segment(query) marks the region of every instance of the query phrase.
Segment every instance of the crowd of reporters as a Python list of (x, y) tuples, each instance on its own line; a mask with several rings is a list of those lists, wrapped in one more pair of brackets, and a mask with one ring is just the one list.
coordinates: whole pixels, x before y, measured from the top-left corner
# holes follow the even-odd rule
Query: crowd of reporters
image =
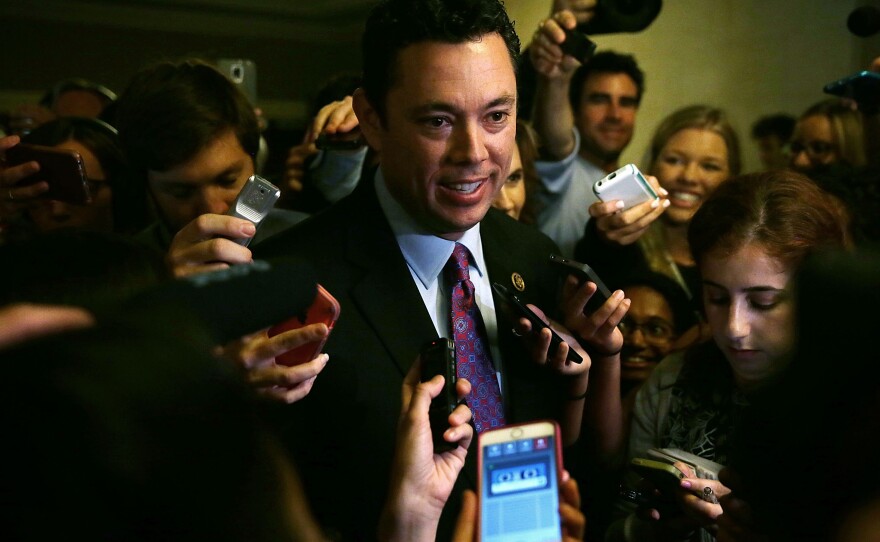
[[(658, 197), (627, 209), (596, 197), (592, 183), (620, 169), (649, 79), (631, 55), (605, 50), (583, 59), (562, 53), (567, 34), (594, 17), (595, 2), (556, 0), (523, 51), (501, 4), (493, 0), (387, 0), (375, 8), (366, 24), (363, 74), (341, 74), (320, 92), (302, 142), (290, 149), (279, 171), (265, 170), (263, 123), (241, 90), (206, 59), (189, 58), (142, 67), (119, 95), (87, 80), (62, 80), (39, 103), (22, 106), (8, 118), (0, 154), (24, 143), (76, 151), (83, 159), (91, 200), (87, 205), (48, 199), (38, 163), (0, 164), (0, 358), (9, 369), (3, 394), (7, 421), (5, 519), (16, 540), (82, 535), (108, 539), (474, 540), (478, 510), (471, 474), (478, 435), (466, 399), (449, 416), (448, 451), (435, 454), (427, 409), (443, 378), (420, 382), (417, 344), (443, 334), (443, 275), (422, 276), (423, 255), (438, 239), (468, 246), (478, 302), (500, 268), (525, 282), (523, 296), (566, 342), (553, 352), (549, 334), (504, 316), (485, 297), (481, 304), (509, 424), (550, 417), (560, 424), (565, 445), (558, 520), (565, 540), (858, 540), (876, 532), (880, 485), (868, 467), (880, 444), (875, 365), (859, 354), (871, 331), (852, 306), (876, 299), (878, 221), (877, 109), (850, 100), (822, 99), (798, 116), (768, 115), (751, 130), (766, 170), (744, 173), (740, 140), (722, 104), (701, 103), (670, 110), (655, 128), (643, 172)], [(671, 447), (726, 466), (718, 479), (706, 479), (686, 464), (676, 492), (664, 495), (628, 470), (629, 459)], [(343, 302), (338, 331), (317, 323), (269, 337), (265, 329), (288, 313), (305, 311), (319, 282)], [(281, 188), (281, 200), (259, 225), (228, 213), (244, 182), (261, 174)], [(584, 309), (598, 287), (569, 278), (560, 289), (544, 267), (551, 252), (591, 265), (614, 293), (596, 309)], [(453, 74), (471, 65), (494, 75), (438, 82), (433, 100), (407, 110), (405, 100), (431, 95), (418, 77)], [(301, 365), (281, 365), (274, 358), (296, 347), (327, 339), (326, 352)], [(529, 110), (516, 113), (516, 76), (530, 72)], [(621, 501), (621, 483), (650, 497), (637, 505)], [(469, 400), (472, 383), (460, 378), (455, 391)], [(577, 367), (564, 360), (570, 347), (586, 360)]]

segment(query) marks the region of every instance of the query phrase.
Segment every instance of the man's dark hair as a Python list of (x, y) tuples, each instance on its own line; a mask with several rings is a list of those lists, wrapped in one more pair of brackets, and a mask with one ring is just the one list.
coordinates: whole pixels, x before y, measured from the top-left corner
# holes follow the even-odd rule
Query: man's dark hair
[(577, 69), (572, 78), (569, 96), (572, 108), (576, 113), (580, 108), (584, 83), (590, 75), (597, 73), (608, 73), (612, 74), (621, 73), (628, 75), (633, 81), (637, 89), (636, 101), (640, 103), (644, 90), (644, 73), (639, 67), (633, 55), (620, 54), (613, 51), (604, 51), (594, 55), (590, 60)]
[(177, 62), (165, 61), (143, 69), (134, 76), (117, 104), (116, 123), (126, 156), (131, 166), (138, 172), (165, 171), (184, 163), (227, 130), (233, 130), (244, 151), (253, 158), (258, 151), (260, 133), (253, 107), (241, 91), (224, 75), (212, 66), (198, 59), (189, 59)]
[(498, 33), (505, 42), (515, 70), (519, 54), (520, 43), (513, 26), (501, 2), (497, 0), (386, 0), (373, 9), (368, 19), (362, 40), (363, 58), (363, 85), (367, 98), (383, 120), (385, 116), (385, 98), (395, 79), (394, 68), (399, 51), (410, 45), (428, 41), (444, 42), (453, 44), (479, 40), (484, 35)]
[(259, 148), (260, 133), (258, 122), (252, 106), (235, 84), (210, 64), (198, 59), (186, 59), (179, 61), (164, 61), (147, 67), (136, 73), (123, 93), (115, 104), (116, 112), (115, 124), (129, 167), (127, 178), (114, 192), (114, 207), (127, 210), (116, 226), (122, 231), (140, 232), (157, 218), (148, 201), (147, 171), (166, 171), (186, 162), (228, 130), (232, 130), (243, 149), (254, 160)]
[(752, 125), (752, 137), (757, 139), (776, 135), (781, 142), (786, 142), (791, 139), (796, 123), (796, 118), (791, 115), (781, 113), (777, 114), (769, 115), (760, 118)]

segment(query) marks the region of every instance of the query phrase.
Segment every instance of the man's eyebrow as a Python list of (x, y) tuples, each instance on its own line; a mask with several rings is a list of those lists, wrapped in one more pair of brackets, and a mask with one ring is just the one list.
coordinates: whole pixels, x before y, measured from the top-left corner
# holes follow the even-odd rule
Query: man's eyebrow
[(516, 102), (516, 98), (514, 95), (506, 94), (489, 102), (486, 109), (489, 109), (501, 106), (511, 107), (515, 106)]
[(218, 173), (214, 178), (217, 179), (224, 179), (234, 175), (238, 174), (242, 167), (242, 163), (240, 161), (230, 165), (225, 169)]

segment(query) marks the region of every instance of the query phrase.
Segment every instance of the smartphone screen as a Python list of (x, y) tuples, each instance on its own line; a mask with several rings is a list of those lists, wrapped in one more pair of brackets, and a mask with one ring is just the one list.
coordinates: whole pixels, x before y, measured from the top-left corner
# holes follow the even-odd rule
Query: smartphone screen
[[(318, 283), (316, 296), (313, 302), (308, 308), (305, 314), (300, 314), (272, 327), (268, 331), (268, 336), (271, 337), (292, 329), (296, 329), (316, 323), (324, 323), (331, 332), (340, 314), (340, 306), (337, 300), (322, 286)], [(305, 363), (315, 358), (322, 350), (326, 343), (327, 337), (325, 339), (317, 342), (308, 343), (295, 348), (276, 357), (276, 363), (289, 366)]]
[(540, 421), (532, 423), (509, 426), (484, 432), (479, 437), (479, 458), (480, 540), (484, 542), (499, 542), (513, 540), (523, 542), (561, 540), (558, 476), (559, 446), (557, 426), (553, 421)]

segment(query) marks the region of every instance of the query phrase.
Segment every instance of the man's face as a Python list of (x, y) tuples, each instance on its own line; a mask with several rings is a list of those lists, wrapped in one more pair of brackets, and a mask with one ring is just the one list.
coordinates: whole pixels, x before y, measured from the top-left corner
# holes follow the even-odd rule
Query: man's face
[(584, 81), (579, 105), (575, 114), (576, 126), (581, 136), (583, 151), (590, 159), (606, 162), (615, 162), (633, 136), (634, 125), (638, 104), (638, 95), (637, 86), (630, 76), (624, 73), (600, 73), (589, 75)]
[(497, 34), (488, 34), (479, 41), (456, 44), (425, 42), (408, 46), (398, 54), (395, 69), (395, 80), (385, 99), (386, 113), (384, 124), (362, 94), (355, 101), (356, 110), (369, 143), (380, 152), (381, 166), (389, 191), (415, 220), (433, 234), (449, 239), (458, 239), (467, 230), (482, 220), (507, 177), (515, 144), (516, 82), (511, 60), (502, 38)]
[(232, 130), (228, 130), (209, 143), (187, 162), (166, 171), (148, 171), (148, 185), (161, 214), (173, 234), (203, 213), (225, 214), (248, 178), (255, 173), (252, 158), (245, 152)]

